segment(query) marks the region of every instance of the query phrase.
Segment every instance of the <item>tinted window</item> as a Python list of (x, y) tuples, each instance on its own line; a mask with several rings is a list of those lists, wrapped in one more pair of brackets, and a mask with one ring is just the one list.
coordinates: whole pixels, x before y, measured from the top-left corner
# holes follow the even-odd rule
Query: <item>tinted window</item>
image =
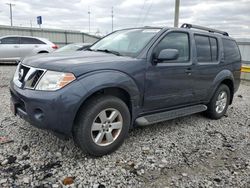
[(197, 35), (195, 35), (195, 39), (197, 55), (197, 61), (200, 62), (207, 62), (211, 61), (211, 55), (210, 48), (209, 37)]
[(172, 32), (168, 34), (159, 42), (155, 49), (155, 56), (157, 57), (162, 49), (177, 49), (179, 53), (178, 59), (175, 61), (188, 61), (189, 59), (189, 38), (187, 33), (176, 32)]
[(34, 38), (22, 37), (21, 38), (21, 44), (45, 44), (45, 43), (39, 40)]
[(1, 39), (1, 44), (19, 44), (19, 38), (17, 37), (8, 37)]
[(212, 37), (208, 38), (210, 39), (211, 51), (212, 61), (214, 62), (218, 60), (218, 50), (217, 39)]
[(205, 36), (199, 35), (195, 35), (195, 39), (197, 55), (197, 61), (200, 62), (216, 62), (218, 59), (218, 43), (216, 38), (212, 37)]
[(226, 62), (231, 62), (240, 61), (241, 58), (239, 50), (237, 45), (235, 41), (226, 39), (222, 39), (224, 51), (224, 57)]

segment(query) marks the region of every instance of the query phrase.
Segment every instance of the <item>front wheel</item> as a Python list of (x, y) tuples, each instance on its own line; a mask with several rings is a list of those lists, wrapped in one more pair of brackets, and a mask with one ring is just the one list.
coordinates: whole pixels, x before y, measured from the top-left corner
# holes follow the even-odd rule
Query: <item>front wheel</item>
[(73, 136), (76, 143), (84, 152), (94, 156), (100, 156), (111, 153), (117, 149), (123, 142), (128, 133), (130, 124), (130, 114), (127, 105), (120, 99), (116, 97), (112, 96), (99, 96), (91, 99), (80, 109), (73, 132)]
[(229, 104), (230, 98), (230, 91), (227, 85), (223, 84), (219, 86), (219, 87), (216, 91), (209, 104), (208, 105), (208, 109), (206, 112), (207, 115), (212, 119), (220, 119), (226, 112)]

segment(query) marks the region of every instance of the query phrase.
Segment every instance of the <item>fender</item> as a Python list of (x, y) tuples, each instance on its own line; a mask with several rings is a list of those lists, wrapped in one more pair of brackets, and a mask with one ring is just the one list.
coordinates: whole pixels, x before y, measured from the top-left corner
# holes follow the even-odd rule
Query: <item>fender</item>
[(216, 76), (213, 81), (212, 87), (210, 88), (209, 97), (209, 102), (216, 90), (223, 81), (229, 79), (227, 80), (231, 80), (233, 83), (234, 86), (234, 77), (231, 71), (229, 70), (223, 70), (219, 72)]
[[(113, 87), (119, 88), (125, 90), (130, 96), (132, 107), (132, 114), (137, 114), (136, 112), (140, 104), (142, 98), (141, 94), (144, 92), (140, 92), (140, 90), (135, 81), (128, 75), (122, 72), (115, 70), (98, 70), (100, 71), (96, 71), (90, 72), (78, 78), (78, 80), (82, 86), (83, 86), (87, 93), (83, 93), (81, 102), (80, 103), (78, 107), (78, 109), (79, 109), (82, 103), (89, 97), (94, 93), (102, 89)], [(134, 119), (134, 117), (131, 118)]]

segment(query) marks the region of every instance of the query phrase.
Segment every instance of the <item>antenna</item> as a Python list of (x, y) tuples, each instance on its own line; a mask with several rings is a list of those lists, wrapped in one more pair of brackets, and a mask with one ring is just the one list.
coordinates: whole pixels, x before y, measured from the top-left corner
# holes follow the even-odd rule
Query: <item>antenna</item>
[(111, 13), (112, 23), (112, 33), (113, 31), (113, 20), (114, 16), (113, 7), (112, 5)]

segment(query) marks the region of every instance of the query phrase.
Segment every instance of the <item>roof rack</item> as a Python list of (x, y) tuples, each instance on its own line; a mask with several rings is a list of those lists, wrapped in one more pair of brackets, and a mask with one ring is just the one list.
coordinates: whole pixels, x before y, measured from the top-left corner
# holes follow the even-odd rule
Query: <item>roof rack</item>
[(228, 36), (230, 35), (226, 32), (214, 29), (213, 29), (206, 27), (196, 25), (185, 23), (183, 24), (182, 24), (181, 28), (186, 28), (190, 29), (192, 28), (196, 29), (203, 30), (213, 33), (217, 33), (227, 36)]

